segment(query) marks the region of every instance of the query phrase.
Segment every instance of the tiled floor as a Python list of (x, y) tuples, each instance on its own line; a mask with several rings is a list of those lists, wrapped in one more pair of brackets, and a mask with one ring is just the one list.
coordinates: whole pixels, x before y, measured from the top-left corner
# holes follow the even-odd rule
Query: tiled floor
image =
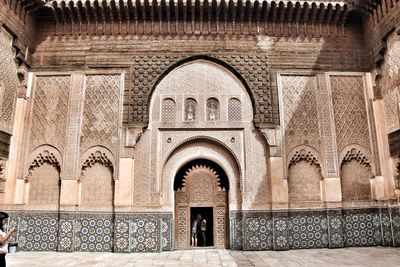
[(7, 255), (7, 267), (22, 266), (38, 266), (36, 267), (55, 266), (65, 267), (74, 266), (84, 267), (91, 266), (202, 266), (304, 266), (383, 266), (387, 267), (392, 266), (400, 266), (400, 248), (368, 247), (364, 248), (326, 249), (292, 250), (288, 251), (263, 251), (259, 252), (253, 251), (236, 251), (212, 249), (184, 250), (170, 252), (156, 253), (142, 253), (130, 254), (108, 253), (89, 253), (83, 252), (67, 253), (45, 252), (20, 252)]

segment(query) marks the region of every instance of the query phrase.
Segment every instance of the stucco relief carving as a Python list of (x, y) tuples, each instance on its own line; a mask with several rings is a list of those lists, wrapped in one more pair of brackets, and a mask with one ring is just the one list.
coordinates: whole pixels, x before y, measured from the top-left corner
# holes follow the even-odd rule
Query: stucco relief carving
[(310, 146), (302, 145), (301, 145), (294, 148), (288, 153), (287, 158), (287, 169), (288, 169), (293, 165), (302, 160), (304, 160), (311, 165), (315, 165), (322, 169), (321, 165), (320, 164), (320, 155), (316, 149)]
[(125, 146), (128, 147), (135, 147), (135, 146), (139, 141), (143, 133), (143, 128), (141, 127), (127, 127), (126, 130), (126, 141)]
[(368, 121), (367, 112), (367, 108), (365, 102), (365, 97), (363, 81), (363, 76), (347, 76), (331, 75), (330, 79), (332, 94), (332, 98), (336, 131), (337, 149), (338, 151), (342, 151), (347, 146), (351, 144), (356, 144), (370, 151), (370, 141)]
[(289, 201), (291, 203), (300, 202), (321, 201), (321, 186), (320, 184), (323, 178), (321, 172), (321, 167), (318, 160), (318, 153), (311, 147), (302, 146), (296, 148), (289, 153), (288, 162), (288, 179)]
[(13, 127), (12, 126), (13, 117), (16, 95), (20, 84), (17, 75), (17, 66), (15, 62), (15, 51), (12, 46), (13, 37), (7, 33), (1, 27), (0, 34), (0, 130), (11, 133)]
[(57, 171), (61, 172), (61, 168), (62, 158), (61, 154), (57, 148), (48, 145), (44, 145), (35, 149), (31, 154), (29, 158), (28, 174), (25, 178), (25, 182), (30, 182), (32, 174), (32, 173), (35, 169), (40, 167), (44, 165), (46, 163), (53, 166)]
[[(148, 102), (154, 86), (160, 78), (163, 78), (164, 72), (175, 65), (177, 66), (191, 60), (189, 55), (175, 54), (161, 54), (159, 55), (139, 55), (134, 57), (134, 63), (131, 75), (133, 78), (132, 88), (130, 88), (132, 97), (130, 100), (131, 106), (126, 108), (132, 109), (128, 111), (129, 116), (123, 120), (128, 123), (148, 123), (149, 119)], [(266, 63), (266, 56), (261, 55), (243, 54), (238, 55), (226, 54), (213, 55), (215, 60), (209, 56), (203, 58), (209, 58), (215, 61), (221, 61), (216, 58), (224, 60), (223, 64), (235, 70), (243, 76), (251, 89), (250, 94), (254, 99), (255, 103), (255, 110), (254, 121), (262, 123), (272, 123), (278, 120), (274, 116), (273, 110), (277, 111), (277, 107), (273, 106), (272, 101), (272, 91), (270, 87), (270, 77), (269, 70)], [(200, 57), (193, 57), (194, 60)]]
[(43, 144), (49, 144), (54, 146), (63, 151), (65, 144), (67, 121), (69, 93), (70, 81), (70, 76), (63, 76), (55, 75), (53, 76), (37, 76), (33, 100), (33, 105), (31, 126), (30, 135), (30, 151)]
[(118, 153), (119, 148), (118, 133), (119, 119), (120, 85), (121, 75), (86, 75), (86, 91), (83, 115), (81, 147), (81, 151), (84, 151), (90, 147), (96, 145), (101, 145), (110, 149), (114, 154)]
[(119, 179), (116, 177), (115, 162), (115, 158), (113, 154), (106, 148), (98, 146), (89, 149), (83, 154), (81, 164), (81, 168), (82, 172), (81, 174), (82, 178), (84, 174), (84, 171), (98, 163), (103, 165), (110, 169), (113, 175), (114, 179)]
[(313, 147), (319, 151), (321, 146), (321, 141), (318, 117), (317, 103), (316, 96), (317, 80), (315, 76), (299, 75), (281, 75), (281, 85), (284, 121), (284, 129), (285, 149), (287, 154), (295, 147), (299, 145), (308, 145)]
[(372, 198), (370, 180), (373, 176), (371, 169), (371, 164), (369, 159), (363, 152), (362, 148), (348, 147), (341, 153), (342, 158), (341, 163), (341, 181), (343, 201), (363, 200), (367, 200)]
[(387, 41), (387, 51), (385, 55), (385, 59), (381, 68), (380, 75), (381, 73), (379, 84), (382, 94), (385, 105), (387, 128), (388, 132), (392, 132), (400, 128), (399, 121), (399, 102), (400, 98), (399, 94), (400, 86), (400, 38), (394, 31), (389, 37)]
[(60, 191), (60, 186), (59, 182), (60, 178), (61, 167), (60, 167), (62, 160), (60, 152), (56, 148), (46, 145), (44, 145), (35, 149), (31, 154), (29, 162), (30, 164), (27, 175), (24, 182), (29, 183), (29, 196), (28, 203), (31, 204), (50, 205), (54, 207), (58, 206)]

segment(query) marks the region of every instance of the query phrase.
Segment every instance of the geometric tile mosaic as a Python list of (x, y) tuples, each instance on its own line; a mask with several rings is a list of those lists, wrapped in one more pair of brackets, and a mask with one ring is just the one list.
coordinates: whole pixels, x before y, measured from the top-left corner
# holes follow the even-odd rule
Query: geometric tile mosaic
[(270, 214), (261, 213), (257, 214), (256, 213), (252, 214), (246, 214), (243, 219), (243, 231), (245, 238), (243, 246), (243, 250), (271, 250), (273, 247), (273, 237), (272, 220)]
[[(229, 227), (230, 249), (235, 250), (280, 250), (329, 247), (330, 248), (356, 246), (400, 246), (400, 210), (393, 208), (366, 208), (362, 209), (297, 210), (283, 211), (230, 211)], [(17, 225), (17, 232), (11, 237), (10, 242), (17, 240), (19, 249), (29, 251), (101, 251), (129, 253), (134, 252), (156, 252), (173, 250), (174, 223), (172, 213), (123, 213), (65, 212), (27, 211), (7, 211), (10, 215), (10, 223)]]
[(343, 218), (344, 230), (344, 238), (346, 247), (357, 246), (355, 247), (364, 246), (368, 246), (383, 245), (380, 227), (381, 227), (381, 222), (379, 214), (374, 210), (365, 211), (361, 210), (344, 210)]
[(305, 213), (304, 215), (299, 214), (299, 215), (290, 216), (289, 225), (289, 243), (290, 249), (322, 248), (328, 247), (328, 228), (326, 216), (325, 214), (309, 214)]

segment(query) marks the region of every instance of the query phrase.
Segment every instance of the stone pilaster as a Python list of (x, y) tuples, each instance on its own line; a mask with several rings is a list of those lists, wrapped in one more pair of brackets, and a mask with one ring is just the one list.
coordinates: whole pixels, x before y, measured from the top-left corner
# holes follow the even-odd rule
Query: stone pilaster
[(336, 144), (336, 138), (334, 118), (333, 111), (332, 96), (330, 88), (328, 84), (328, 76), (324, 73), (317, 75), (318, 82), (317, 99), (319, 122), (322, 135), (322, 147), (321, 151), (322, 165), (322, 174), (324, 178), (323, 183), (323, 200), (328, 203), (331, 202), (340, 202), (342, 198), (341, 187), (339, 173), (338, 158)]
[(82, 73), (73, 73), (71, 77), (71, 81), (69, 105), (68, 122), (67, 129), (66, 146), (61, 178), (62, 179), (61, 188), (60, 205), (77, 205), (79, 198), (79, 189), (77, 180), (80, 175), (80, 156), (79, 152), (80, 144), (80, 135), (82, 119), (82, 115), (85, 92), (85, 75)]
[(271, 179), (271, 192), (272, 206), (274, 209), (287, 208), (288, 206), (288, 187), (287, 180), (284, 176), (284, 160), (282, 156), (282, 146), (281, 133), (279, 128), (262, 128), (261, 131), (267, 142), (270, 149), (269, 162), (269, 176)]

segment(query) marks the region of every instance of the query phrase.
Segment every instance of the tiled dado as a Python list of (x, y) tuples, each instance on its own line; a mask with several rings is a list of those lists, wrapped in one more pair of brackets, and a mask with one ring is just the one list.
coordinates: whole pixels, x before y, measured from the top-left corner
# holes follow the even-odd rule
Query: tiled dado
[(18, 240), (20, 250), (29, 250), (62, 251), (66, 252), (81, 251), (128, 252), (153, 252), (172, 249), (172, 214), (161, 214), (131, 213), (127, 214), (113, 213), (101, 213), (89, 212), (69, 213), (26, 211), (22, 212), (14, 211), (9, 211), (12, 223), (18, 225), (18, 232), (13, 236), (14, 240)]
[[(274, 211), (230, 211), (230, 248), (234, 250), (280, 250), (314, 248), (334, 248), (354, 246), (400, 246), (400, 210), (383, 208), (358, 209), (304, 210)], [(53, 251), (107, 251), (127, 253), (134, 252), (153, 252), (173, 250), (173, 213), (106, 213), (84, 212), (68, 213), (29, 211), (9, 211), (12, 224), (18, 225), (18, 230), (12, 241), (18, 240), (20, 250)]]
[(389, 246), (400, 246), (400, 210), (396, 209), (378, 208), (369, 208), (367, 209), (342, 209), (320, 210), (301, 210), (279, 211), (270, 212), (264, 211), (253, 211), (231, 212), (230, 216), (231, 228), (231, 249), (256, 250), (281, 250), (315, 248), (335, 248), (357, 246), (374, 246), (378, 245)]

